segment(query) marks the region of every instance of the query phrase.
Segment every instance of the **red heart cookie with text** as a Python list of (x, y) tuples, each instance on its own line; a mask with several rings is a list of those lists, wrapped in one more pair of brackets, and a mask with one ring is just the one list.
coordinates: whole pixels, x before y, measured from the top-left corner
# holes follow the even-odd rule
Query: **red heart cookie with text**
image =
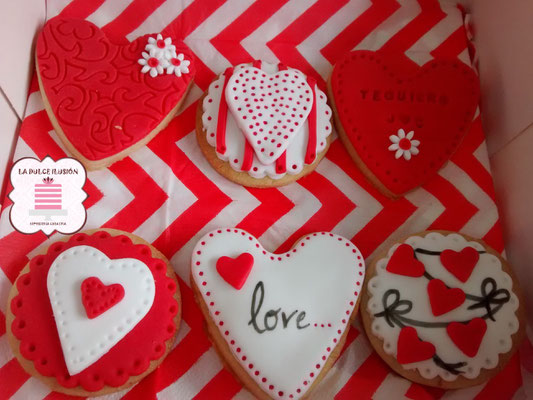
[[(324, 232), (309, 234), (296, 243), (291, 250), (282, 254), (269, 253), (252, 235), (238, 229), (219, 229), (204, 236), (194, 248), (191, 264), (191, 275), (196, 298), (207, 321), (209, 331), (216, 343), (223, 343), (217, 348), (229, 366), (239, 365), (250, 377), (244, 384), (254, 395), (278, 399), (296, 399), (304, 396), (317, 380), (322, 371), (336, 359), (345, 339), (345, 334), (356, 311), (365, 273), (363, 257), (357, 248), (348, 240), (336, 235)], [(228, 270), (236, 269), (239, 277), (249, 274), (245, 280), (239, 279), (238, 291), (234, 279), (228, 279)], [(225, 266), (220, 268), (220, 259)]]
[(472, 69), (457, 59), (435, 59), (420, 67), (404, 55), (369, 51), (355, 51), (348, 54), (335, 65), (331, 78), (330, 91), (340, 135), (349, 152), (361, 169), (380, 191), (390, 197), (397, 197), (427, 182), (450, 158), (468, 132), (478, 104), (479, 94), (478, 78)]
[(172, 39), (153, 34), (140, 37), (130, 43), (125, 40), (115, 42), (108, 38), (102, 30), (88, 21), (66, 18), (59, 16), (47, 22), (38, 38), (36, 46), (36, 59), (39, 84), (47, 112), (55, 130), (70, 152), (90, 169), (102, 168), (124, 157), (131, 151), (145, 144), (167, 125), (177, 111), (194, 76), (192, 58), (184, 45), (172, 44)]

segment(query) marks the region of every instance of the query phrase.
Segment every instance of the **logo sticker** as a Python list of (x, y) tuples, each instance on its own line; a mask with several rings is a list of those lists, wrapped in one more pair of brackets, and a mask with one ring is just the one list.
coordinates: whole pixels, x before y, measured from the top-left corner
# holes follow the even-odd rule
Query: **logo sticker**
[(34, 158), (23, 158), (17, 161), (11, 169), (10, 178), (13, 188), (9, 196), (13, 204), (10, 213), (10, 220), (14, 228), (21, 233), (31, 234), (42, 230), (48, 237), (55, 231), (65, 234), (73, 234), (82, 228), (86, 220), (86, 210), (82, 203), (88, 197), (83, 189), (86, 179), (86, 170), (80, 162), (72, 158), (65, 158), (55, 161), (48, 156), (41, 161)]

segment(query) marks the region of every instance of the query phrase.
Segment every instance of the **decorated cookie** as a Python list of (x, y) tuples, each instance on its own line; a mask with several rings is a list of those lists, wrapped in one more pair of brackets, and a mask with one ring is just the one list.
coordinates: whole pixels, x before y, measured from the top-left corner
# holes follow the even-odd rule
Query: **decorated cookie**
[(428, 181), (450, 158), (468, 132), (478, 104), (479, 92), (478, 78), (472, 69), (457, 59), (435, 59), (420, 67), (402, 54), (395, 54), (367, 51), (355, 51), (348, 54), (335, 65), (329, 83), (330, 98), (334, 111), (337, 130), (348, 151), (361, 170), (380, 191), (390, 197), (398, 197)]
[(331, 132), (331, 110), (327, 104), (327, 97), (318, 87), (315, 81), (298, 70), (287, 67), (281, 64), (275, 65), (260, 61), (229, 68), (212, 82), (199, 105), (197, 117), (197, 135), (199, 143), (206, 157), (216, 170), (228, 179), (246, 186), (259, 187), (281, 186), (296, 180), (312, 171), (324, 155), (329, 145)]
[(219, 229), (204, 236), (193, 250), (191, 273), (195, 296), (206, 319), (209, 333), (219, 353), (242, 383), (259, 399), (297, 399), (306, 395), (325, 375), (338, 356), (346, 337), (347, 330), (358, 309), (359, 294), (363, 284), (365, 269), (361, 253), (351, 242), (339, 236), (324, 232), (309, 234), (298, 241), (290, 251), (282, 254), (273, 254), (264, 249), (258, 241), (245, 231), (237, 229)]
[(55, 131), (69, 151), (89, 169), (102, 168), (125, 157), (130, 152), (144, 145), (168, 124), (177, 111), (192, 81), (195, 71), (191, 56), (186, 47), (171, 38), (157, 34), (145, 35), (131, 42), (124, 40), (120, 43), (112, 41), (96, 26), (88, 21), (66, 18), (59, 16), (47, 22), (38, 38), (36, 46), (36, 60), (39, 83), (45, 106)]
[(16, 357), (28, 373), (39, 378), (56, 391), (78, 396), (94, 396), (114, 392), (133, 385), (156, 368), (168, 353), (174, 341), (181, 317), (180, 295), (176, 277), (167, 259), (158, 251), (142, 239), (124, 232), (106, 229), (76, 234), (52, 244), (42, 253), (32, 258), (19, 275), (10, 293), (7, 317), (7, 331), (9, 341)]
[(394, 245), (383, 255), (377, 258), (369, 268), (362, 304), (362, 314), (365, 329), (375, 350), (396, 372), (413, 381), (442, 388), (457, 388), (476, 385), (481, 383), (499, 372), (517, 349), (524, 334), (524, 311), (519, 288), (510, 268), (499, 254), (482, 242), (459, 234), (445, 231), (430, 231), (414, 235)]

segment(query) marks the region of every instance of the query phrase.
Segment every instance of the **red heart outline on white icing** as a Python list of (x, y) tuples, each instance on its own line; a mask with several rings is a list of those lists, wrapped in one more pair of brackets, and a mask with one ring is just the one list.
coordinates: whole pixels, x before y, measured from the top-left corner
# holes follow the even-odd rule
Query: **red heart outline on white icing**
[(247, 66), (235, 71), (228, 81), (225, 94), (227, 104), (237, 123), (251, 145), (260, 162), (267, 165), (272, 163), (286, 150), (294, 136), (299, 133), (310, 112), (313, 102), (313, 93), (302, 72), (294, 69), (283, 70), (271, 75), (253, 66)]
[[(260, 388), (273, 398), (285, 399), (303, 397), (319, 373), (347, 328), (364, 280), (364, 262), (361, 253), (350, 241), (334, 234), (323, 232), (310, 234), (298, 241), (290, 251), (282, 254), (274, 254), (266, 251), (256, 239), (246, 232), (238, 229), (219, 229), (204, 236), (198, 243), (193, 251), (192, 264), (192, 277), (208, 309), (210, 319), (219, 329), (220, 335), (225, 339), (235, 358)], [(225, 281), (216, 270), (216, 262), (221, 256), (235, 257), (245, 252), (253, 256), (254, 264), (246, 281), (240, 290), (236, 290)], [(278, 310), (275, 315), (266, 316), (269, 310)]]

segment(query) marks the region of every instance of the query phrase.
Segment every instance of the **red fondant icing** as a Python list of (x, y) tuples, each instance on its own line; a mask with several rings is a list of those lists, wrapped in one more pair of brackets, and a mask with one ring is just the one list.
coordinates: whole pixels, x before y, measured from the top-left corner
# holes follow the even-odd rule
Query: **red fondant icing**
[(223, 75), (224, 77), (224, 81), (219, 107), (217, 121), (216, 145), (216, 149), (219, 154), (225, 154), (226, 150), (226, 131), (227, 113), (228, 109), (225, 94), (226, 89), (228, 80), (234, 72), (232, 67), (226, 69)]
[(181, 99), (194, 75), (193, 59), (185, 46), (175, 43), (177, 52), (184, 54), (186, 59), (191, 61), (190, 72), (179, 77), (165, 73), (154, 78), (141, 72), (142, 67), (138, 63), (150, 35), (143, 36), (130, 43), (115, 44), (96, 26), (88, 21), (66, 18), (59, 16), (48, 21), (39, 36), (36, 46), (36, 56), (43, 89), (54, 116), (69, 142), (88, 160), (100, 160), (114, 155), (137, 143), (156, 128)]
[(316, 81), (311, 77), (307, 77), (307, 82), (311, 88), (313, 97), (312, 106), (308, 118), (308, 140), (305, 158), (305, 164), (312, 164), (316, 157), (317, 139), (317, 115), (316, 94), (315, 89), (316, 85)]
[(463, 290), (459, 288), (447, 288), (443, 281), (437, 279), (433, 279), (428, 283), (427, 290), (429, 299), (433, 315), (438, 316), (445, 314), (455, 309), (464, 303), (465, 299), (465, 294)]
[(479, 259), (479, 253), (474, 247), (467, 247), (458, 252), (451, 250), (445, 250), (441, 253), (440, 258), (441, 262), (446, 269), (462, 282), (466, 282), (469, 278)]
[(474, 318), (466, 324), (458, 322), (451, 322), (446, 329), (450, 338), (454, 343), (463, 353), (469, 357), (475, 357), (478, 352), (480, 346), (487, 329), (487, 325), (485, 320), (481, 318)]
[(285, 150), (275, 162), (276, 166), (276, 173), (280, 174), (286, 172), (286, 152)]
[(248, 171), (251, 169), (253, 162), (253, 156), (254, 152), (252, 147), (246, 139), (245, 140), (245, 145), (243, 159), (242, 163), (241, 168), (244, 171)]
[[(166, 343), (174, 334), (176, 329), (174, 318), (180, 306), (173, 297), (176, 290), (176, 283), (166, 275), (167, 265), (161, 260), (151, 256), (150, 248), (144, 245), (134, 245), (129, 237), (123, 235), (112, 237), (106, 232), (101, 231), (89, 235), (82, 233), (71, 236), (67, 242), (56, 242), (49, 247), (46, 254), (35, 256), (30, 262), (30, 271), (19, 277), (16, 282), (19, 293), (12, 300), (10, 306), (15, 318), (11, 326), (12, 333), (20, 342), (20, 351), (23, 357), (33, 362), (36, 369), (42, 375), (55, 378), (58, 384), (67, 388), (79, 386), (88, 391), (98, 391), (106, 385), (116, 387), (123, 385), (132, 376), (145, 372), (152, 360), (156, 360), (163, 356), (166, 350)], [(153, 274), (155, 282), (155, 296), (153, 304), (147, 315), (120, 341), (107, 353), (94, 363), (78, 374), (70, 376), (67, 371), (47, 290), (47, 274), (52, 263), (65, 249), (80, 245), (87, 245), (98, 249), (112, 259), (129, 258), (133, 257), (145, 263)]]
[(414, 254), (414, 250), (409, 244), (401, 244), (395, 251), (389, 260), (387, 265), (386, 270), (392, 273), (412, 277), (419, 277), (423, 275), (425, 271), (424, 264), (415, 258)]
[[(348, 139), (358, 156), (379, 182), (395, 195), (400, 195), (424, 183), (439, 170), (455, 151), (468, 131), (478, 104), (479, 88), (477, 77), (471, 68), (456, 59), (447, 60), (441, 59), (433, 60), (420, 67), (402, 54), (366, 51), (355, 51), (348, 54), (335, 65), (331, 80), (331, 85), (338, 116)], [(395, 152), (389, 150), (391, 135), (396, 135), (399, 129), (409, 132), (414, 130), (414, 139), (420, 141), (419, 154), (412, 156), (411, 160), (395, 159)]]
[(239, 291), (247, 280), (253, 266), (254, 260), (252, 255), (248, 253), (243, 253), (236, 258), (227, 257), (225, 256), (221, 257), (217, 260), (216, 267), (217, 271), (225, 281)]
[(411, 327), (405, 327), (401, 329), (398, 339), (397, 348), (397, 359), (400, 364), (407, 364), (426, 360), (433, 357), (436, 351), (435, 347), (432, 343), (423, 341), (419, 339), (415, 328)]
[(125, 294), (123, 286), (119, 284), (104, 285), (98, 277), (91, 277), (86, 279), (82, 282), (81, 289), (82, 303), (85, 309), (88, 318), (92, 319), (100, 315), (111, 308), (122, 300)]

